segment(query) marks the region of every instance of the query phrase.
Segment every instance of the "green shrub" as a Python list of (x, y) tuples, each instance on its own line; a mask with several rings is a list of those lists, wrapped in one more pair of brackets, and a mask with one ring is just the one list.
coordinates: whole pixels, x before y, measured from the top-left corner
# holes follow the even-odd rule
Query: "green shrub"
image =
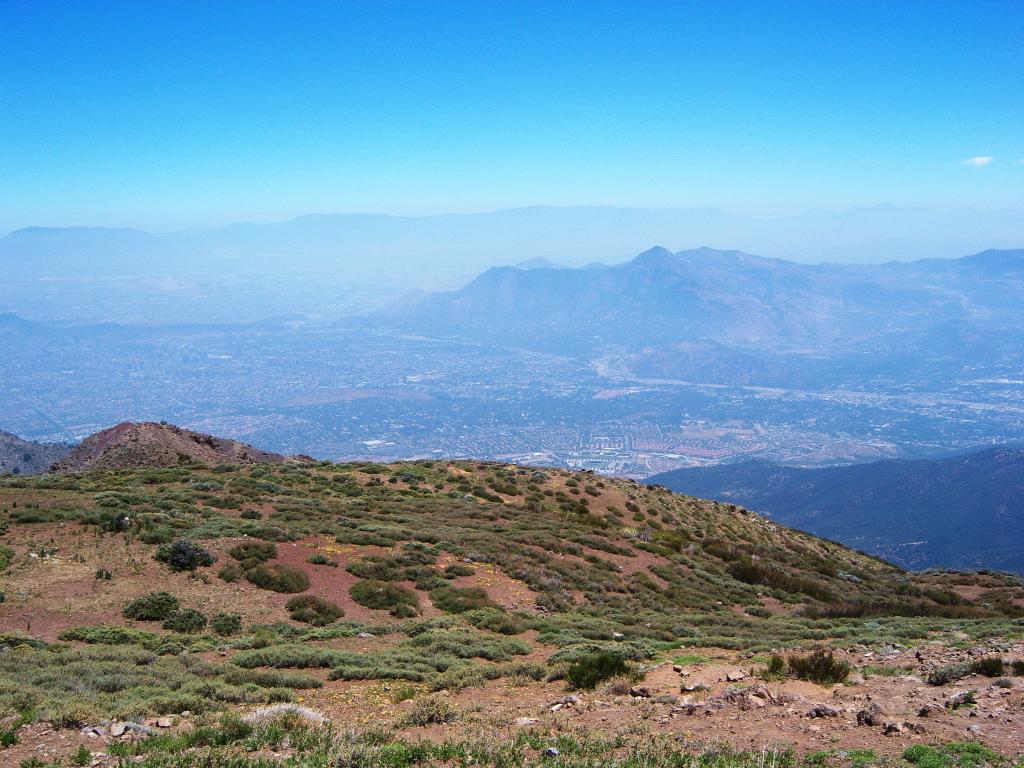
[(416, 701), (410, 711), (400, 720), (400, 725), (404, 727), (451, 723), (458, 719), (458, 710), (446, 698), (439, 696), (429, 696)]
[(245, 509), (240, 514), (240, 518), (248, 520), (258, 520), (262, 519), (262, 514), (260, 511), (252, 509)]
[(788, 664), (790, 673), (799, 679), (812, 681), (822, 685), (836, 684), (844, 681), (849, 675), (851, 671), (850, 665), (846, 662), (835, 658), (833, 652), (820, 649), (805, 657), (795, 656), (789, 657)]
[(578, 689), (593, 689), (600, 683), (611, 678), (627, 674), (629, 670), (625, 660), (620, 654), (605, 651), (596, 653), (583, 655), (570, 664), (565, 674), (566, 679), (571, 687)]
[(249, 568), (277, 557), (277, 548), (273, 542), (261, 541), (248, 541), (237, 545), (228, 550), (228, 554), (234, 559), (240, 562), (244, 568)]
[(122, 612), (125, 618), (142, 621), (161, 621), (167, 618), (179, 608), (179, 601), (175, 596), (163, 591), (159, 591), (138, 597), (127, 604)]
[(210, 622), (211, 629), (217, 634), (223, 636), (228, 636), (239, 633), (242, 628), (242, 622), (241, 617), (238, 613), (220, 612), (213, 616)]
[(244, 573), (242, 569), (237, 565), (233, 563), (227, 563), (218, 570), (218, 577), (224, 581), (229, 583), (233, 583), (239, 581), (243, 577)]
[(490, 600), (485, 590), (479, 587), (473, 587), (459, 588), (445, 585), (434, 589), (430, 593), (431, 600), (437, 608), (450, 613), (462, 613), (470, 610), (488, 607), (495, 607), (494, 603)]
[(338, 565), (334, 559), (324, 553), (318, 552), (310, 556), (307, 560), (308, 563), (316, 565), (323, 565), (333, 567), (337, 567)]
[(483, 608), (466, 612), (464, 615), (475, 627), (506, 635), (515, 635), (520, 634), (528, 628), (523, 620), (507, 613), (503, 610), (498, 608)]
[(772, 654), (761, 676), (767, 680), (777, 680), (786, 677), (787, 667), (786, 662), (780, 654)]
[(999, 677), (1004, 674), (1004, 660), (1000, 657), (991, 656), (977, 660), (971, 664), (971, 669), (973, 673), (992, 678)]
[(966, 677), (972, 673), (972, 665), (962, 663), (942, 666), (930, 673), (926, 681), (929, 685), (938, 686), (943, 686), (957, 681)]
[(1014, 676), (1024, 676), (1024, 660), (1014, 660), (1011, 665)]
[(292, 619), (318, 627), (325, 626), (332, 623), (344, 615), (343, 610), (334, 603), (323, 598), (311, 595), (299, 595), (288, 600), (286, 607)]
[(300, 569), (281, 563), (269, 564), (260, 564), (246, 571), (245, 575), (247, 580), (260, 588), (283, 593), (296, 593), (301, 592), (309, 588), (310, 582), (308, 575)]
[(452, 563), (445, 568), (444, 575), (447, 578), (452, 578), (470, 576), (474, 575), (475, 569), (468, 565), (460, 563)]
[(368, 608), (380, 610), (390, 610), (395, 616), (406, 617), (418, 614), (418, 600), (414, 592), (406, 588), (384, 581), (368, 579), (357, 581), (350, 589), (350, 593), (354, 601)]
[(197, 568), (212, 565), (215, 561), (215, 556), (203, 547), (188, 540), (177, 540), (173, 544), (161, 546), (157, 551), (154, 557), (158, 561), (166, 563), (174, 571), (196, 570)]
[(93, 759), (91, 751), (84, 744), (79, 746), (75, 753), (70, 757), (71, 765), (83, 767), (91, 765)]
[(180, 633), (190, 634), (202, 631), (207, 626), (207, 619), (205, 615), (196, 609), (189, 608), (176, 611), (168, 616), (164, 621), (162, 625), (164, 629)]

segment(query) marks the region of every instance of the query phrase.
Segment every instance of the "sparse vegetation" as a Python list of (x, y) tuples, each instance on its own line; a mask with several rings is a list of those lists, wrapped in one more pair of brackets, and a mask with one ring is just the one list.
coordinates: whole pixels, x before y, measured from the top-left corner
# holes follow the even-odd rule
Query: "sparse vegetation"
[(299, 595), (288, 600), (286, 607), (292, 619), (318, 627), (329, 625), (344, 615), (344, 611), (334, 603), (322, 598), (310, 595)]
[(607, 651), (583, 655), (569, 665), (565, 675), (566, 679), (571, 687), (581, 689), (593, 689), (600, 683), (615, 677), (626, 675), (629, 671), (625, 659), (619, 654)]
[(131, 601), (123, 610), (123, 615), (127, 618), (140, 621), (162, 621), (167, 618), (179, 608), (179, 600), (169, 593), (161, 591), (147, 594)]
[(383, 581), (370, 579), (366, 579), (355, 582), (350, 590), (351, 596), (359, 604), (372, 609), (387, 610), (397, 617), (409, 617), (418, 614), (418, 600), (414, 592), (403, 587)]
[(203, 547), (191, 541), (185, 540), (179, 540), (169, 545), (161, 546), (155, 554), (155, 559), (166, 564), (174, 571), (192, 571), (200, 567), (211, 566), (215, 561), (213, 554)]
[(310, 581), (308, 576), (303, 570), (281, 563), (260, 564), (245, 571), (245, 578), (254, 585), (267, 590), (284, 593), (296, 593), (304, 591), (310, 587)]
[(852, 670), (849, 663), (835, 658), (834, 652), (820, 649), (807, 656), (790, 656), (788, 660), (788, 666), (790, 674), (799, 679), (812, 681), (822, 685), (831, 685), (843, 682), (849, 675)]

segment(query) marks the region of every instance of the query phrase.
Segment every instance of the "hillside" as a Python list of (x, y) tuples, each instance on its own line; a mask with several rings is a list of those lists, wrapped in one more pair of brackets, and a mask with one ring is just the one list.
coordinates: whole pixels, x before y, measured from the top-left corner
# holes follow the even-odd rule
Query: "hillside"
[(58, 444), (48, 444), (25, 440), (7, 432), (0, 430), (0, 474), (35, 474), (46, 471), (52, 464), (62, 458), (71, 450), (70, 446)]
[(1024, 554), (1020, 545), (1024, 538), (1024, 449), (997, 448), (936, 460), (890, 460), (857, 465), (821, 468), (800, 468), (755, 461), (674, 471), (650, 477), (648, 481), (677, 491), (736, 503), (763, 513), (784, 524), (833, 539), (915, 569), (936, 567), (1004, 569), (1024, 573)]
[(220, 464), (256, 464), (281, 462), (287, 460), (285, 456), (260, 450), (240, 442), (191, 431), (172, 425), (148, 422), (139, 423), (123, 422), (86, 438), (68, 454), (53, 464), (52, 472), (75, 472), (91, 469), (112, 469), (144, 466), (155, 467), (167, 467), (190, 463), (197, 463), (209, 466)]
[[(170, 751), (177, 766), (265, 766), (279, 763), (202, 762), (205, 744), (258, 746), (277, 727), (276, 757), (321, 748), (334, 757), (296, 765), (413, 765), (419, 761), (366, 762), (366, 750), (425, 749), (522, 750), (516, 739), (604, 755), (612, 731), (642, 749), (628, 733), (671, 753), (677, 735), (758, 750), (769, 728), (803, 751), (834, 747), (903, 750), (918, 730), (953, 741), (964, 729), (963, 714), (937, 708), (920, 724), (919, 677), (877, 676), (878, 663), (922, 677), (967, 655), (957, 648), (997, 637), (1008, 654), (1021, 653), (1024, 587), (1003, 577), (977, 574), (914, 575), (841, 546), (779, 525), (737, 507), (594, 475), (489, 463), (434, 461), (390, 465), (265, 463), (102, 470), (0, 480), (5, 601), (0, 606), (1, 646), (0, 675), (15, 688), (0, 688), (0, 716), (12, 715), (15, 743), (4, 757), (71, 756), (83, 745), (98, 754), (138, 755), (143, 766), (166, 766)], [(748, 689), (735, 681), (764, 674), (768, 658), (750, 652), (828, 645), (861, 676), (842, 691), (775, 672)], [(1019, 717), (1007, 714), (985, 722), (984, 742), (1002, 752), (1012, 752)], [(866, 693), (902, 724), (903, 737), (886, 736), (881, 715), (862, 728), (854, 720)], [(310, 741), (323, 718), (345, 726), (348, 741)], [(281, 701), (301, 705), (304, 716), (277, 719)], [(810, 729), (807, 718), (824, 700), (833, 708)], [(982, 713), (1009, 702), (978, 693)], [(246, 720), (220, 718), (224, 709), (240, 712)], [(353, 748), (364, 758), (344, 762)]]

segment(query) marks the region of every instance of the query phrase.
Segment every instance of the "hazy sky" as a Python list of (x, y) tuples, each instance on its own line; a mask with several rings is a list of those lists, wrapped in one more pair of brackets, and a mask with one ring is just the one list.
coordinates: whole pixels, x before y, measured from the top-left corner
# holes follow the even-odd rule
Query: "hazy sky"
[(886, 202), (931, 206), (1021, 207), (1024, 203), (1024, 2), (1001, 2), (673, 2), (341, 2), (60, 2), (0, 0), (0, 231), (33, 224), (93, 224), (175, 228), (330, 211), (421, 213), (482, 210), (532, 204), (719, 206), (743, 213), (775, 213)]

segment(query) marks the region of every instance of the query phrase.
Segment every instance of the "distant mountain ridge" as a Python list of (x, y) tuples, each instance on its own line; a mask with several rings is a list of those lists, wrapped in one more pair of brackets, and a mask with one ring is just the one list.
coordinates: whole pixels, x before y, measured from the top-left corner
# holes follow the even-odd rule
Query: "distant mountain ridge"
[(55, 462), (61, 459), (71, 451), (71, 446), (60, 444), (29, 441), (7, 432), (0, 430), (0, 474), (30, 475), (44, 472)]
[(303, 216), (284, 222), (235, 224), (196, 232), (149, 233), (137, 229), (30, 227), (0, 237), (0, 268), (11, 277), (60, 276), (64, 278), (132, 275), (208, 274), (245, 268), (248, 273), (272, 271), (317, 271), (350, 278), (403, 278), (414, 283), (441, 275), (453, 279), (497, 265), (544, 258), (559, 263), (613, 262), (656, 241), (679, 249), (696, 243), (716, 243), (805, 263), (876, 263), (934, 257), (948, 258), (990, 247), (1015, 247), (1024, 242), (1024, 215), (1019, 211), (935, 211), (882, 205), (835, 212), (816, 211), (769, 219), (735, 215), (719, 209), (627, 208), (604, 206), (560, 207), (536, 206), (483, 213), (419, 216), (394, 216), (379, 214), (331, 214)]
[(856, 465), (819, 468), (798, 468), (756, 461), (672, 471), (650, 477), (647, 481), (679, 492), (736, 503), (786, 524), (878, 555), (909, 568), (945, 567), (1002, 569), (1024, 573), (1024, 448), (999, 447), (935, 460), (891, 460)]
[(397, 323), (408, 328), (504, 344), (583, 354), (615, 346), (636, 352), (678, 343), (707, 339), (719, 344), (766, 350), (805, 346), (865, 350), (852, 345), (875, 339), (882, 345), (899, 334), (921, 336), (940, 323), (982, 321), (993, 331), (1024, 327), (1024, 250), (986, 252), (959, 259), (935, 259), (868, 266), (812, 265), (705, 247), (675, 253), (656, 246), (623, 263), (604, 269), (546, 269), (490, 268), (459, 291), (422, 295), (393, 312)]
[(198, 463), (202, 465), (276, 463), (285, 462), (290, 457), (261, 450), (240, 442), (191, 431), (170, 424), (147, 422), (137, 423), (123, 422), (86, 438), (68, 454), (53, 464), (51, 471), (60, 473), (84, 471), (90, 469), (109, 469), (143, 467), (177, 466), (183, 463)]

